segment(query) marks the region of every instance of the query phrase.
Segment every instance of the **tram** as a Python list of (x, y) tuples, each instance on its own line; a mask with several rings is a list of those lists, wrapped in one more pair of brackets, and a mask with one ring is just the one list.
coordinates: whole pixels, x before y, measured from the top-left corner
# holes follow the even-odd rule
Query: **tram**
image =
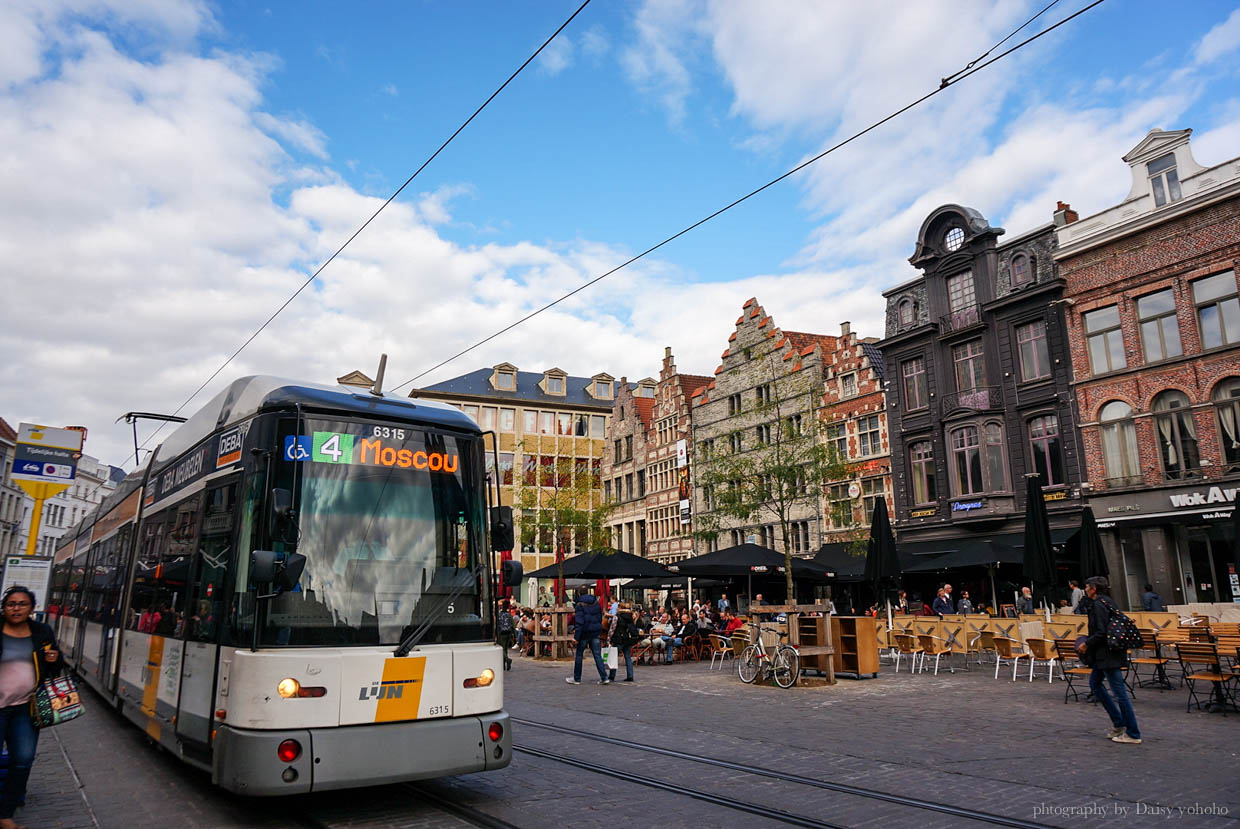
[[(511, 509), (488, 506), (485, 442), (477, 424), (460, 410), (438, 403), (257, 376), (238, 379), (185, 422), (91, 514), (64, 536), (56, 553), (47, 610), (70, 667), (149, 736), (184, 761), (210, 771), (214, 784), (248, 795), (284, 795), (504, 768), (512, 758), (509, 722), (503, 707), (502, 653), (494, 641), (490, 550), (512, 547)], [(520, 564), (504, 561), (503, 582), (520, 583)]]

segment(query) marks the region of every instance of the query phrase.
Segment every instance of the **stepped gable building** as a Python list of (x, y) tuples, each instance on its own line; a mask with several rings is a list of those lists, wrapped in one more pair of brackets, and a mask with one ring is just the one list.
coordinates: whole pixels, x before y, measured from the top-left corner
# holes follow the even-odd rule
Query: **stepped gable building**
[(891, 456), (884, 390), (884, 365), (874, 337), (859, 339), (849, 323), (845, 322), (832, 350), (826, 353), (829, 360), (824, 376), (822, 421), (826, 437), (852, 465), (853, 476), (849, 479), (829, 484), (827, 488), (823, 543), (841, 545), (867, 538), (875, 504), (879, 498), (885, 498), (891, 510)]
[[(603, 372), (590, 377), (574, 377), (555, 367), (540, 373), (522, 371), (507, 362), (474, 371), (412, 392), (411, 397), (433, 399), (456, 406), (477, 420), (482, 429), (494, 431), (499, 437), (499, 478), (502, 504), (517, 507), (519, 489), (532, 486), (542, 493), (551, 491), (558, 482), (556, 469), (562, 469), (563, 459), (570, 459), (574, 475), (589, 474), (596, 483), (593, 505), (602, 503), (603, 491), (599, 479), (608, 424), (615, 395), (614, 377)], [(529, 528), (538, 515), (538, 507), (514, 510), (515, 530), (523, 566), (528, 571), (554, 562), (555, 540), (547, 536), (531, 538), (529, 531), (522, 533), (523, 522)], [(578, 552), (575, 538), (562, 539), (568, 553)]]
[(665, 351), (654, 399), (653, 428), (647, 443), (647, 555), (665, 565), (693, 555), (691, 499), (693, 445), (691, 405), (694, 393), (706, 387), (711, 381), (711, 377), (679, 374), (670, 346)]
[(1168, 604), (1240, 601), (1234, 560), (1234, 525), (1230, 517), (1234, 492), (1240, 485), (1240, 293), (1236, 277), (1240, 253), (1240, 157), (1206, 168), (1194, 159), (1188, 130), (1152, 131), (1122, 159), (1130, 166), (1132, 188), (1123, 202), (1056, 229), (1058, 270), (1066, 282), (1070, 345), (1091, 504), (1101, 527), (1113, 588), (1120, 601), (1139, 608), (1144, 584), (1150, 582)]
[(611, 531), (611, 547), (636, 555), (645, 556), (647, 532), (647, 446), (652, 427), (656, 385), (653, 379), (647, 377), (631, 388), (626, 378), (622, 377), (613, 403), (603, 451), (602, 472), (604, 499), (613, 506), (607, 517), (606, 524)]
[[(706, 454), (722, 452), (762, 452), (771, 428), (778, 428), (765, 406), (780, 402), (778, 417), (805, 420), (818, 416), (822, 405), (824, 378), (838, 341), (836, 337), (780, 330), (754, 297), (746, 301), (712, 381), (693, 395), (692, 419), (695, 460)], [(709, 541), (696, 544), (698, 554), (749, 541), (783, 552), (781, 529), (767, 517), (765, 523), (746, 525), (724, 516), (718, 519), (719, 532)], [(790, 542), (793, 554), (807, 556), (817, 550), (823, 539), (822, 503), (801, 507), (794, 517)], [(697, 516), (711, 514), (711, 493), (695, 475), (693, 485), (693, 508)]]
[(1066, 333), (1060, 301), (1064, 286), (1054, 264), (1055, 234), (1051, 223), (999, 244), (1003, 229), (991, 226), (975, 209), (947, 204), (930, 213), (921, 227), (910, 262), (923, 275), (887, 291), (886, 337), (878, 345), (884, 358), (895, 487), (893, 520), (905, 553), (957, 553), (962, 563), (979, 564), (996, 561), (994, 543), (1023, 548), (1026, 474), (1040, 474), (1054, 541), (1063, 542), (1079, 527), (1081, 458), (1073, 412)]

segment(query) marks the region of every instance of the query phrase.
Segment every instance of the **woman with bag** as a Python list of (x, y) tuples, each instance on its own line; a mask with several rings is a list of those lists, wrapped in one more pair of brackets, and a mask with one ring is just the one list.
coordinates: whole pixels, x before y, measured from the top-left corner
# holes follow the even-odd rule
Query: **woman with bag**
[(30, 619), (35, 605), (35, 596), (27, 587), (13, 586), (4, 593), (2, 598), (3, 628), (0, 638), (0, 736), (9, 755), (9, 765), (0, 800), (0, 829), (23, 829), (14, 819), (15, 810), (24, 800), (26, 786), (37, 749), (38, 731), (31, 718), (31, 699), (42, 678), (56, 675), (60, 672), (59, 653), (52, 629), (48, 625)]

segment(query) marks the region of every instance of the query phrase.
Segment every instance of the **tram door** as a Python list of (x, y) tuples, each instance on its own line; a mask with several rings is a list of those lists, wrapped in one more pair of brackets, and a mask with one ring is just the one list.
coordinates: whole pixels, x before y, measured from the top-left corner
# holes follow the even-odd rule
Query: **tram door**
[(226, 611), (224, 581), (237, 555), (232, 543), (239, 481), (235, 477), (227, 482), (207, 489), (198, 545), (187, 583), (188, 591), (184, 630), (185, 639), (176, 729), (179, 736), (205, 745), (209, 743), (212, 722), (219, 633)]

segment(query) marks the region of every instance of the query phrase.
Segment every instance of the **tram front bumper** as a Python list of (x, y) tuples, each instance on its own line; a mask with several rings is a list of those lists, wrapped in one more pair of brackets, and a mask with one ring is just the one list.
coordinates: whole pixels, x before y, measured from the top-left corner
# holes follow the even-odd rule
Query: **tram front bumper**
[[(330, 728), (267, 730), (243, 730), (220, 725), (214, 741), (212, 781), (229, 791), (256, 796), (284, 795), (432, 778), (507, 767), (511, 758), (511, 725), (506, 711), (476, 716)], [(296, 740), (302, 748), (300, 755), (289, 763), (282, 760), (278, 752), (283, 741)], [(492, 741), (488, 732), (495, 723), (503, 730), (499, 740)]]

